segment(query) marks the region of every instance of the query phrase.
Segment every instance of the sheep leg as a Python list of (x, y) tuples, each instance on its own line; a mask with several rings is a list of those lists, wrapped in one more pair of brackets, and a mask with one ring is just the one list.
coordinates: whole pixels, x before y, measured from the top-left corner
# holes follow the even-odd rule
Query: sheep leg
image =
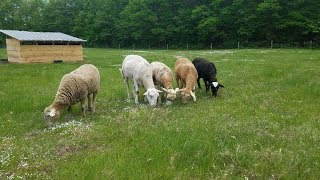
[(94, 92), (93, 94), (92, 101), (92, 112), (96, 111), (95, 110), (96, 96), (98, 92)]
[(138, 87), (139, 87), (137, 82), (133, 81), (133, 94), (135, 103), (138, 104), (138, 95), (139, 91), (138, 93)]
[(128, 79), (128, 78), (125, 77), (124, 80), (125, 85), (126, 83), (127, 90), (128, 100), (130, 100), (129, 84)]
[(81, 100), (81, 107), (82, 115), (85, 116), (86, 115), (85, 112), (85, 99), (83, 100)]
[(209, 86), (210, 88), (209, 82), (208, 82), (204, 80), (205, 85), (206, 89), (206, 93), (207, 92), (209, 91)]
[(71, 106), (72, 105), (68, 106), (67, 110), (67, 114), (66, 119), (69, 120), (72, 118), (71, 110), (72, 110)]
[(93, 108), (92, 107), (92, 103), (91, 94), (89, 94), (87, 95), (88, 101), (88, 111), (91, 112), (92, 112)]
[(182, 87), (181, 88), (187, 87), (186, 86), (186, 82), (184, 81), (182, 81)]
[(201, 89), (200, 80), (200, 78), (197, 79), (198, 88)]
[(147, 96), (144, 96), (144, 102), (147, 103), (148, 101)]
[(174, 77), (176, 78), (177, 86), (177, 87), (181, 88), (179, 85), (179, 77), (178, 76)]
[[(161, 104), (161, 95), (159, 95), (158, 98), (158, 104)], [(160, 90), (161, 86), (159, 85), (157, 85), (158, 90)], [(165, 94), (164, 92), (164, 96), (165, 98)]]

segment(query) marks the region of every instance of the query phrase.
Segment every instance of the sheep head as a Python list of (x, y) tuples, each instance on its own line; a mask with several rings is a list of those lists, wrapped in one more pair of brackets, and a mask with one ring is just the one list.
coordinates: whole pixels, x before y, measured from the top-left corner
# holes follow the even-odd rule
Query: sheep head
[(187, 103), (189, 100), (193, 99), (193, 101), (196, 101), (196, 98), (195, 93), (190, 90), (189, 90), (185, 88), (182, 89), (178, 91), (181, 92), (182, 101), (183, 103)]
[(44, 119), (47, 126), (52, 126), (60, 116), (60, 111), (55, 108), (51, 106), (47, 107), (46, 107), (44, 111)]
[(207, 85), (208, 86), (209, 86), (208, 88), (207, 86), (207, 89), (209, 89), (210, 86), (212, 92), (212, 95), (216, 97), (219, 89), (221, 87), (225, 87), (223, 85), (218, 83), (219, 82), (212, 82)]
[(174, 101), (172, 100), (176, 99), (176, 93), (179, 92), (179, 88), (173, 89), (166, 89), (162, 87), (162, 89), (166, 94), (166, 99), (171, 100), (169, 101)]
[(143, 94), (146, 98), (147, 99), (150, 106), (155, 107), (157, 103), (157, 100), (159, 96), (159, 93), (163, 91), (158, 90), (154, 88), (151, 89), (149, 89)]

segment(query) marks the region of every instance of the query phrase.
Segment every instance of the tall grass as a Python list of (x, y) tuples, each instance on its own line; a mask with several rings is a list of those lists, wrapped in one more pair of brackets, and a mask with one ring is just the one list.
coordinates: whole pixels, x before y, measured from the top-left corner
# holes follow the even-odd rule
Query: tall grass
[[(290, 179), (315, 179), (320, 177), (320, 76), (319, 72), (320, 62), (320, 51), (292, 49), (254, 50), (188, 51), (168, 51), (164, 50), (144, 51), (115, 50), (110, 49), (85, 49), (85, 63), (91, 63), (97, 66), (101, 74), (101, 91), (98, 95), (96, 113), (81, 117), (79, 104), (73, 108), (72, 119), (65, 118), (65, 111), (54, 128), (46, 128), (42, 117), (44, 108), (51, 104), (62, 76), (76, 68), (83, 63), (39, 64), (0, 64), (0, 179), (20, 178), (83, 179), (119, 178), (142, 179), (228, 178), (273, 179), (283, 178)], [(131, 101), (126, 100), (126, 90), (119, 71), (123, 58), (126, 54), (138, 54), (150, 61), (161, 61), (173, 68), (176, 56), (184, 56), (190, 58), (203, 57), (215, 62), (218, 69), (218, 80), (226, 87), (219, 91), (218, 97), (214, 98), (202, 89), (196, 89), (197, 101), (182, 105), (180, 97), (171, 106), (161, 105), (156, 108), (150, 108), (144, 102), (140, 92), (141, 105), (136, 105)], [(0, 57), (5, 56), (5, 50), (0, 48)]]

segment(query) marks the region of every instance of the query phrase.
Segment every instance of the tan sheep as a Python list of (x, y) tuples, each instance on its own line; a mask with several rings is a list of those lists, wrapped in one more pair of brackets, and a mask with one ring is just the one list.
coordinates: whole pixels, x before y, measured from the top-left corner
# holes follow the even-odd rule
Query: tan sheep
[(180, 92), (181, 92), (182, 102), (185, 103), (191, 99), (192, 96), (194, 102), (195, 100), (196, 102), (196, 96), (194, 92), (193, 92), (195, 89), (195, 84), (197, 80), (198, 76), (196, 68), (194, 66), (190, 60), (186, 58), (178, 58), (176, 61), (174, 69), (176, 79), (178, 87), (180, 87), (179, 93)]
[[(151, 63), (153, 74), (153, 79), (156, 86), (159, 91), (160, 89), (160, 88), (165, 92), (164, 96), (167, 101), (166, 100), (166, 104), (171, 104), (171, 100), (172, 102), (176, 97), (176, 93), (178, 92), (179, 88), (173, 89), (172, 83), (173, 81), (173, 76), (172, 72), (168, 66), (161, 62), (156, 61)], [(159, 96), (158, 101), (160, 104), (161, 102), (161, 96)]]
[[(45, 123), (49, 126), (56, 122), (59, 117), (62, 110), (68, 107), (68, 114), (71, 110), (71, 106), (81, 101), (81, 109), (84, 116), (85, 114), (85, 104), (86, 96), (88, 99), (88, 111), (95, 112), (95, 102), (96, 96), (100, 88), (100, 75), (98, 69), (93, 65), (89, 64), (85, 64), (68, 74), (64, 75), (61, 81), (53, 103), (49, 107), (45, 107), (44, 114)], [(92, 93), (92, 98), (90, 97)]]

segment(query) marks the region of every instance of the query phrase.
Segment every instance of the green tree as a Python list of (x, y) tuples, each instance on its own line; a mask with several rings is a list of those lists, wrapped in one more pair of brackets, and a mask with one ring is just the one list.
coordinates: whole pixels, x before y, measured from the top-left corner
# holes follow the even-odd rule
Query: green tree
[(25, 25), (25, 29), (29, 30), (30, 31), (42, 31), (43, 27), (43, 21), (44, 23), (43, 15), (44, 13), (43, 12), (45, 5), (45, 4), (44, 0), (24, 0), (24, 4), (21, 11), (20, 11), (23, 15), (23, 19), (22, 19)]
[(23, 0), (1, 0), (0, 3), (0, 21), (1, 29), (18, 29), (23, 30), (25, 25), (23, 21), (23, 18), (21, 13), (20, 12), (24, 5)]
[(273, 40), (277, 38), (277, 30), (278, 32), (277, 25), (279, 24), (281, 16), (280, 15), (282, 8), (279, 3), (278, 0), (265, 0), (264, 2), (260, 3), (257, 7), (258, 19), (259, 21), (258, 26), (258, 30), (257, 28), (258, 33), (256, 34), (258, 39), (260, 40), (264, 39), (269, 40)]
[(192, 44), (199, 48), (208, 47), (211, 42), (216, 46), (233, 47), (239, 41), (259, 45), (271, 40), (284, 43), (297, 42), (302, 46), (307, 41), (312, 40), (317, 43), (320, 39), (320, 3), (316, 0), (294, 0), (290, 1), (276, 0), (187, 0), (183, 1), (167, 0), (71, 0), (1, 0), (0, 5), (0, 29), (9, 29), (39, 31), (58, 31), (73, 35), (88, 40), (87, 46), (117, 46), (119, 43), (128, 47), (133, 44), (145, 48), (148, 44), (154, 47), (165, 47), (167, 43), (172, 47), (186, 47), (187, 43)]
[(80, 7), (79, 7), (81, 0), (50, 0), (46, 5), (43, 12), (43, 20), (44, 18), (43, 27), (43, 31), (52, 31), (57, 32), (55, 31), (63, 32), (69, 34), (73, 33), (72, 32), (72, 28), (74, 27), (74, 21), (76, 18), (80, 10)]
[(153, 39), (152, 33), (151, 29), (155, 26), (157, 19), (156, 15), (155, 13), (151, 11), (146, 2), (147, 1), (141, 0), (131, 0), (121, 13), (120, 15), (120, 19), (118, 28), (120, 29), (118, 36), (122, 41), (122, 43), (126, 43), (127, 46), (133, 44), (137, 44), (141, 46), (145, 43), (151, 42)]
[(279, 33), (281, 36), (281, 40), (288, 41), (298, 41), (301, 45), (305, 41), (313, 40), (317, 40), (319, 38), (320, 30), (320, 3), (316, 0), (308, 0), (303, 1), (299, 0), (294, 0), (292, 1), (283, 1), (285, 2), (280, 1), (283, 10), (281, 16), (280, 22), (277, 28), (281, 31)]

